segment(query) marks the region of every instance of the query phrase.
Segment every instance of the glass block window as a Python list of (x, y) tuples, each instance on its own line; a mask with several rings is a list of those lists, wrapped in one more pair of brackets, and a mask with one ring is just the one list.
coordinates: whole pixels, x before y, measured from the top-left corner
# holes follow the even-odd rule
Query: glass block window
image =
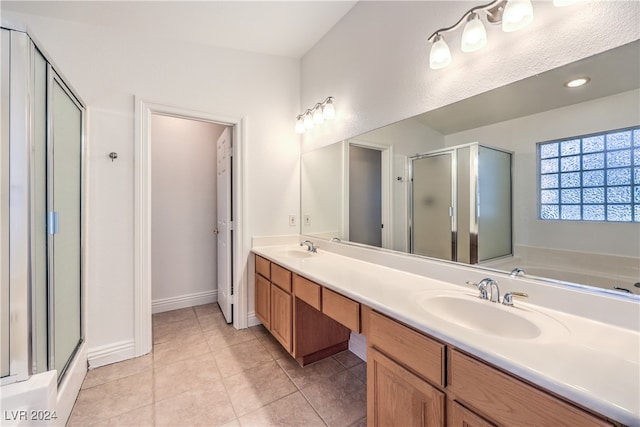
[(632, 128), (538, 144), (539, 192), (539, 218), (543, 220), (632, 222), (640, 222), (640, 126)]

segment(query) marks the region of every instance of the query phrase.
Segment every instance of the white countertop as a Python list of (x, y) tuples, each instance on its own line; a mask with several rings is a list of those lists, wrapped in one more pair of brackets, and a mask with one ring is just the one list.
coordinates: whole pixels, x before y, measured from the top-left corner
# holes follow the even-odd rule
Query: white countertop
[[(428, 334), (468, 352), (473, 355), (607, 417), (630, 426), (640, 426), (640, 332), (595, 321), (564, 312), (548, 309), (516, 298), (513, 307), (495, 306), (501, 310), (519, 310), (545, 318), (543, 333), (536, 339), (506, 338), (469, 329), (431, 314), (424, 304), (425, 296), (450, 293), (476, 295), (473, 288), (436, 280), (321, 250), (309, 258), (298, 258), (287, 255), (288, 251), (301, 251), (298, 245), (255, 246), (252, 251), (295, 272)], [(480, 303), (492, 304), (488, 300)]]

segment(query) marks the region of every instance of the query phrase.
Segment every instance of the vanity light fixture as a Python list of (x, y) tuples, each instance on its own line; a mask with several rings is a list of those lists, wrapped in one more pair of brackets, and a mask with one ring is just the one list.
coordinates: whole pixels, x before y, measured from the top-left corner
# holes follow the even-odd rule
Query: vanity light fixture
[(570, 80), (564, 83), (564, 86), (568, 88), (575, 88), (583, 86), (590, 82), (590, 78), (585, 76), (586, 77), (581, 77)]
[(313, 108), (307, 109), (296, 117), (295, 132), (301, 134), (313, 128), (315, 124), (320, 124), (327, 120), (335, 119), (335, 109), (332, 96), (326, 98), (323, 102), (316, 104)]
[[(503, 32), (514, 32), (526, 27), (533, 21), (534, 14), (531, 0), (495, 0), (489, 3), (475, 7), (469, 10), (452, 26), (439, 29), (428, 37), (428, 41), (432, 43), (430, 54), (430, 68), (435, 69), (442, 69), (449, 65), (452, 59), (451, 51), (444, 39), (444, 33), (452, 32), (465, 23), (461, 41), (461, 51), (466, 52), (472, 52), (482, 49), (487, 43), (487, 32), (481, 18), (483, 15), (489, 24), (501, 25)], [(561, 7), (578, 2), (582, 0), (554, 0), (554, 6)]]
[(468, 20), (463, 31), (461, 43), (461, 50), (464, 52), (473, 52), (481, 49), (487, 45), (487, 37), (486, 30), (480, 19), (478, 13), (473, 12), (468, 15)]

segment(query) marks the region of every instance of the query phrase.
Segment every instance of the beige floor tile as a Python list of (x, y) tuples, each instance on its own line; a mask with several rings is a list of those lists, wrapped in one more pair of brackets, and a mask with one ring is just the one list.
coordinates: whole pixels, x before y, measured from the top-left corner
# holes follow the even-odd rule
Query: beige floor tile
[(291, 356), (273, 336), (261, 325), (254, 327), (250, 328), (256, 337), (264, 346), (268, 352), (272, 355), (274, 359), (291, 358)]
[(224, 378), (224, 383), (236, 413), (239, 416), (260, 408), (267, 404), (297, 391), (296, 387), (276, 362), (273, 360), (266, 363), (231, 376)]
[(154, 371), (154, 396), (156, 401), (163, 400), (169, 397), (174, 396), (194, 388), (202, 387), (220, 381), (221, 377), (213, 357), (210, 353), (205, 353), (200, 355), (191, 357), (171, 364), (157, 366)]
[(219, 367), (220, 372), (223, 377), (227, 377), (244, 371), (260, 365), (266, 362), (273, 360), (272, 356), (268, 353), (264, 347), (257, 339), (253, 339), (227, 348), (221, 349), (215, 356), (216, 362)]
[(304, 368), (300, 366), (296, 360), (291, 357), (279, 359), (277, 361), (298, 388), (301, 389), (308, 385), (313, 383), (323, 378), (327, 378), (332, 376), (339, 372), (344, 371), (344, 367), (331, 357), (306, 366)]
[(153, 340), (154, 344), (157, 344), (173, 340), (179, 339), (184, 336), (200, 333), (202, 332), (196, 317), (179, 321), (158, 325), (153, 325)]
[(211, 352), (215, 354), (219, 353), (223, 349), (242, 343), (252, 341), (257, 343), (258, 341), (253, 333), (247, 329), (238, 330), (230, 326), (226, 326), (219, 329), (211, 330), (204, 332), (205, 338)]
[(153, 404), (150, 404), (111, 418), (104, 423), (99, 423), (95, 425), (127, 427), (134, 427), (153, 426), (155, 425), (154, 416), (154, 408)]
[(216, 313), (214, 314), (204, 314), (198, 316), (198, 321), (203, 332), (229, 327), (222, 313)]
[(351, 368), (349, 368), (349, 371), (353, 374), (360, 380), (364, 383), (366, 384), (367, 376), (367, 366), (365, 362), (361, 362), (361, 363)]
[(178, 339), (154, 345), (153, 355), (154, 359), (154, 365), (169, 364), (210, 352), (210, 350), (205, 338), (204, 334), (200, 333), (191, 335), (183, 336)]
[(153, 326), (160, 326), (179, 321), (189, 320), (196, 317), (196, 313), (192, 307), (186, 308), (153, 314), (152, 317)]
[(231, 421), (236, 418), (233, 408), (225, 390), (224, 385), (219, 381), (206, 386), (195, 388), (167, 399), (155, 402), (155, 421), (157, 426), (218, 426)]
[(348, 369), (363, 362), (360, 358), (350, 351), (346, 350), (337, 354), (333, 356), (341, 365)]
[(193, 308), (199, 318), (202, 315), (208, 315), (212, 314), (221, 313), (220, 306), (216, 303), (210, 303), (212, 304), (207, 304), (195, 306)]
[(152, 403), (153, 399), (152, 382), (152, 371), (148, 370), (143, 372), (90, 388), (81, 391), (77, 399), (68, 424), (69, 426), (80, 425), (88, 425), (97, 420), (106, 420), (142, 407)]
[(301, 390), (304, 395), (328, 426), (348, 426), (366, 416), (366, 385), (348, 371), (343, 371), (327, 378), (321, 378)]
[(245, 426), (298, 426), (302, 427), (325, 426), (323, 421), (299, 392), (295, 392), (262, 408), (245, 415), (239, 418), (240, 425)]
[(144, 356), (105, 366), (90, 370), (87, 374), (82, 385), (82, 389), (90, 388), (111, 381), (119, 379), (142, 372), (142, 371), (152, 369), (153, 365), (153, 358), (152, 353)]
[(357, 421), (350, 426), (351, 427), (367, 427), (367, 419), (366, 417)]

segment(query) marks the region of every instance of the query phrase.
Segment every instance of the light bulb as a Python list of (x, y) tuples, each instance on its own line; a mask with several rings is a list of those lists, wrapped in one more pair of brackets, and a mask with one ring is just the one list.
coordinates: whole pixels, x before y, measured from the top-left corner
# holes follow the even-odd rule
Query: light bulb
[(304, 125), (306, 130), (312, 129), (314, 126), (314, 121), (310, 111), (308, 109), (304, 116)]
[(430, 67), (433, 69), (441, 69), (447, 66), (451, 63), (451, 53), (448, 46), (444, 40), (442, 35), (438, 34), (435, 38), (430, 52)]
[(579, 77), (566, 82), (564, 86), (568, 88), (575, 88), (580, 87), (590, 82), (590, 78), (588, 77)]
[(333, 98), (331, 97), (330, 96), (324, 104), (323, 111), (323, 115), (324, 119), (329, 120), (334, 119), (335, 117), (335, 108), (333, 102)]
[(304, 133), (306, 129), (305, 126), (302, 116), (301, 115), (297, 117), (295, 128), (295, 132), (300, 134)]
[(313, 120), (315, 124), (320, 124), (324, 122), (324, 118), (322, 106), (318, 103), (314, 109), (313, 116)]
[(533, 19), (533, 8), (530, 0), (509, 0), (506, 5), (502, 19), (502, 30), (505, 32), (511, 32), (519, 30), (525, 27), (531, 23)]
[(469, 15), (468, 21), (464, 28), (461, 41), (461, 50), (464, 52), (473, 52), (481, 49), (487, 45), (487, 38), (486, 29), (479, 18), (478, 14), (474, 12)]

